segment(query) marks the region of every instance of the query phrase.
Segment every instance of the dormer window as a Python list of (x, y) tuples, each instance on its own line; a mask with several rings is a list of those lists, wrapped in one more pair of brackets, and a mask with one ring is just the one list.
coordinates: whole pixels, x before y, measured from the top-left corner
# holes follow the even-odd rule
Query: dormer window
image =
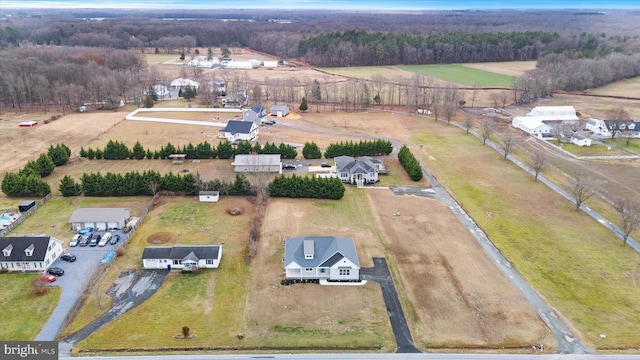
[(7, 257), (10, 256), (13, 248), (12, 244), (9, 244), (8, 246), (3, 249), (3, 255)]
[(23, 251), (25, 251), (25, 255), (30, 257), (31, 256), (33, 255), (33, 252), (35, 248), (36, 247), (32, 244)]

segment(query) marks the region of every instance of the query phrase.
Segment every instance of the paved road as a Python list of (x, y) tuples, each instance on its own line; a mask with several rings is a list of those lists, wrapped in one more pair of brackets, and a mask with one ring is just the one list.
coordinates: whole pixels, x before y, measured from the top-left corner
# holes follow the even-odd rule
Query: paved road
[[(393, 354), (387, 353), (369, 353), (329, 354), (255, 354), (209, 355), (194, 354), (184, 355), (113, 356), (105, 357), (101, 356), (89, 357), (82, 357), (83, 360), (183, 360), (250, 360), (263, 359), (284, 360), (640, 360), (640, 355), (612, 355), (574, 354), (563, 355), (559, 354), (458, 354), (450, 353), (446, 354), (430, 353), (397, 353)], [(70, 360), (72, 358), (61, 356), (60, 359)]]
[(397, 353), (421, 353), (415, 346), (407, 323), (390, 273), (385, 258), (373, 258), (374, 264), (374, 268), (365, 268), (361, 269), (361, 275), (362, 279), (376, 282), (380, 285), (397, 346)]

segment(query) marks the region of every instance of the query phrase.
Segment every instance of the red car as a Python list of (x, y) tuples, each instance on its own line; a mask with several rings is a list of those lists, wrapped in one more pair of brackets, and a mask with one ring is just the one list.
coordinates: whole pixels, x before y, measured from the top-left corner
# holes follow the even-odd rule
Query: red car
[(40, 279), (44, 281), (51, 282), (49, 283), (56, 281), (56, 276), (49, 274), (44, 274), (40, 276)]

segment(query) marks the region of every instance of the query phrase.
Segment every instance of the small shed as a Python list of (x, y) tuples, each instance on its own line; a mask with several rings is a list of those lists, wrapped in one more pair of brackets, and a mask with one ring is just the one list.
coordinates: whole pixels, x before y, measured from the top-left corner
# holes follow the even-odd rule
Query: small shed
[(289, 114), (289, 109), (288, 105), (272, 105), (270, 113), (271, 116), (283, 117)]
[(199, 194), (199, 201), (202, 202), (218, 202), (219, 200), (219, 191), (200, 191)]
[(18, 206), (18, 210), (21, 212), (25, 212), (32, 208), (36, 205), (36, 202), (33, 200), (24, 200), (26, 201), (22, 201)]
[(32, 127), (37, 125), (38, 123), (38, 121), (33, 120), (31, 121), (27, 121), (21, 122), (19, 123), (19, 127)]
[(171, 154), (167, 157), (173, 161), (173, 164), (180, 164), (184, 163), (186, 158), (186, 154)]

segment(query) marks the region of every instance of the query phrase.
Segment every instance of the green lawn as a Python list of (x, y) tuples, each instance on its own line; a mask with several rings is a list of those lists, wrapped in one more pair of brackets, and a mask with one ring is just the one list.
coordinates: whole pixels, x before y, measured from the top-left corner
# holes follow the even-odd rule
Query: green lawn
[(426, 133), (416, 135), (416, 142), (428, 144), (428, 151), (436, 160), (428, 163), (430, 170), (457, 199), (513, 265), (544, 298), (577, 328), (578, 334), (588, 345), (598, 349), (608, 349), (620, 347), (638, 347), (640, 343), (640, 309), (638, 279), (639, 256), (630, 248), (621, 246), (620, 240), (598, 223), (583, 213), (574, 211), (574, 206), (542, 184), (534, 182), (532, 177), (481, 144), (479, 140), (462, 133), (449, 136)]
[(476, 84), (482, 87), (510, 87), (512, 82), (512, 76), (485, 71), (468, 67), (461, 64), (447, 64), (445, 65), (414, 65), (396, 66), (399, 68), (408, 71), (436, 78), (442, 80), (466, 86), (472, 86)]
[(34, 296), (31, 283), (38, 275), (34, 273), (27, 274), (17, 273), (0, 274), (0, 280), (2, 284), (0, 287), (0, 297), (2, 305), (0, 308), (0, 322), (3, 324), (0, 327), (0, 339), (7, 341), (22, 341), (33, 340), (41, 330), (49, 318), (54, 309), (58, 303), (60, 297), (61, 291), (60, 287), (48, 286), (48, 293), (42, 296)]

